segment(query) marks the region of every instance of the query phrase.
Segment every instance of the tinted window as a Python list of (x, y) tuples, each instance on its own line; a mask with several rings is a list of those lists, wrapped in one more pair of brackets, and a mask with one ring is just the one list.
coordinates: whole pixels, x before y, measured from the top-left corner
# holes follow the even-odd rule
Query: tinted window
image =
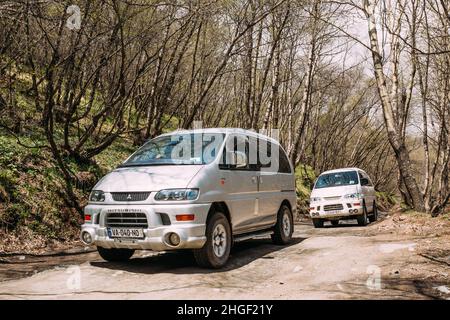
[[(260, 142), (258, 145), (258, 163), (261, 168), (268, 168), (266, 169), (272, 168), (273, 172), (286, 173), (291, 173), (290, 163), (285, 153), (279, 145), (270, 142), (265, 140), (259, 140)], [(272, 152), (274, 152), (273, 157), (277, 157), (276, 162), (272, 165)]]
[(291, 173), (291, 170), (290, 163), (284, 151), (283, 151), (280, 146), (279, 151), (279, 172), (282, 173)]
[(359, 175), (360, 179), (367, 179), (367, 181), (368, 183), (364, 185), (367, 186), (373, 186), (373, 184), (371, 180), (368, 175), (362, 172), (359, 172)]
[(245, 152), (247, 157), (247, 161), (250, 162), (249, 149), (249, 138), (246, 136), (239, 135), (237, 136), (231, 136), (227, 139), (227, 143), (225, 144), (223, 152), (221, 161), (219, 165), (219, 169), (230, 170), (249, 170), (253, 171), (258, 170), (257, 164), (249, 164), (245, 167), (238, 168), (234, 165), (230, 164), (230, 160), (229, 156), (227, 152), (230, 151), (236, 151)]
[(271, 160), (272, 152), (272, 144), (268, 141), (260, 139), (258, 139), (258, 144), (257, 148), (258, 156), (258, 166), (261, 168), (270, 168), (272, 164)]
[(350, 185), (358, 185), (358, 175), (356, 171), (348, 171), (346, 172), (341, 172), (324, 174), (319, 177), (315, 185), (315, 189), (332, 187), (336, 187)]

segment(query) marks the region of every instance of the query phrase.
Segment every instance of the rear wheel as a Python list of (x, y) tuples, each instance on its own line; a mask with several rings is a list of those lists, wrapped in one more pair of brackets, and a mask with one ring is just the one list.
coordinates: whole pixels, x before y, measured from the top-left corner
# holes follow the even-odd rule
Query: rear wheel
[(126, 261), (129, 260), (134, 253), (134, 250), (130, 249), (114, 248), (109, 249), (101, 247), (97, 247), (98, 252), (99, 254), (104, 260), (112, 262)]
[(331, 220), (332, 227), (333, 226), (338, 226), (339, 224), (339, 220)]
[(292, 238), (293, 228), (293, 216), (291, 211), (289, 207), (285, 205), (282, 205), (278, 212), (277, 217), (277, 222), (274, 228), (274, 234), (271, 236), (273, 243), (280, 245), (288, 244)]
[(313, 220), (313, 224), (315, 228), (322, 228), (324, 224), (324, 220), (323, 219), (313, 218), (315, 219), (311, 219)]
[(197, 264), (202, 267), (211, 268), (220, 268), (225, 265), (229, 257), (231, 246), (231, 229), (228, 221), (225, 215), (220, 212), (215, 212), (207, 223), (206, 232), (206, 244), (200, 249), (196, 249), (193, 251)]
[(369, 216), (369, 220), (370, 222), (374, 222), (378, 220), (378, 209), (375, 201), (373, 204), (373, 211), (372, 215)]
[(367, 217), (368, 219), (367, 209), (365, 203), (363, 205), (363, 214), (358, 216), (357, 217), (357, 221), (359, 226), (366, 226), (367, 224)]

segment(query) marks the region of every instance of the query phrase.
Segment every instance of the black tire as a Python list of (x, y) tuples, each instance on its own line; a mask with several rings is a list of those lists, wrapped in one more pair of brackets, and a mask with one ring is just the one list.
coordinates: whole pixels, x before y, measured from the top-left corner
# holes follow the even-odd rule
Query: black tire
[(338, 226), (339, 224), (339, 220), (331, 220), (332, 227), (333, 226)]
[(363, 205), (363, 214), (357, 216), (357, 221), (359, 226), (366, 226), (367, 224), (367, 217), (368, 219), (367, 209), (365, 203)]
[(378, 220), (378, 209), (375, 201), (373, 204), (373, 211), (371, 215), (369, 217), (369, 222), (374, 222)]
[(314, 227), (317, 228), (323, 228), (324, 224), (324, 220), (322, 219), (314, 218), (312, 219)]
[[(195, 259), (197, 263), (200, 267), (211, 268), (217, 269), (223, 267), (227, 262), (229, 257), (232, 241), (230, 223), (224, 214), (220, 212), (215, 212), (209, 219), (207, 222), (206, 231), (206, 243), (202, 248), (193, 250)], [(225, 240), (225, 244), (223, 248), (223, 252), (220, 256), (215, 252), (220, 252), (219, 245), (215, 247), (213, 236), (215, 231), (220, 231), (223, 236), (219, 241), (223, 243)]]
[(109, 249), (101, 247), (97, 247), (98, 252), (99, 254), (104, 260), (112, 262), (117, 262), (126, 261), (130, 259), (134, 253), (135, 250), (129, 249), (125, 249), (113, 248)]
[(293, 223), (293, 217), (291, 209), (286, 205), (282, 205), (279, 210), (277, 216), (277, 220), (276, 224), (274, 228), (274, 232), (271, 236), (273, 243), (279, 245), (284, 245), (289, 243), (292, 239), (292, 235), (294, 230)]

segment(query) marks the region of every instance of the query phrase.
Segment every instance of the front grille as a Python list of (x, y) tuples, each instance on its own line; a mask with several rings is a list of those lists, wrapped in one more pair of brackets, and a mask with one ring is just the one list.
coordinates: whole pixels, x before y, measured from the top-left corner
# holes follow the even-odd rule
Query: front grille
[(342, 197), (338, 196), (333, 196), (331, 197), (324, 197), (324, 199), (328, 201), (338, 200)]
[(148, 228), (148, 222), (145, 213), (137, 212), (113, 212), (108, 214), (106, 218), (106, 227), (132, 228)]
[(324, 208), (325, 211), (332, 211), (339, 210), (343, 210), (343, 205), (341, 204), (333, 204), (331, 205), (325, 205)]
[(149, 197), (150, 193), (151, 192), (111, 192), (114, 201), (130, 202), (131, 201), (144, 201)]

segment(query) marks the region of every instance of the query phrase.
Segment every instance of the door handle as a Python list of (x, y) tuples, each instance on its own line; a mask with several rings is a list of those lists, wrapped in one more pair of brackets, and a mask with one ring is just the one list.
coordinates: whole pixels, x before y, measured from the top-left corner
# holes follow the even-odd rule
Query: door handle
[(256, 176), (253, 176), (252, 178), (252, 182), (255, 183), (257, 183), (258, 180)]
[(259, 183), (262, 184), (263, 182), (263, 180), (261, 176), (259, 176)]

